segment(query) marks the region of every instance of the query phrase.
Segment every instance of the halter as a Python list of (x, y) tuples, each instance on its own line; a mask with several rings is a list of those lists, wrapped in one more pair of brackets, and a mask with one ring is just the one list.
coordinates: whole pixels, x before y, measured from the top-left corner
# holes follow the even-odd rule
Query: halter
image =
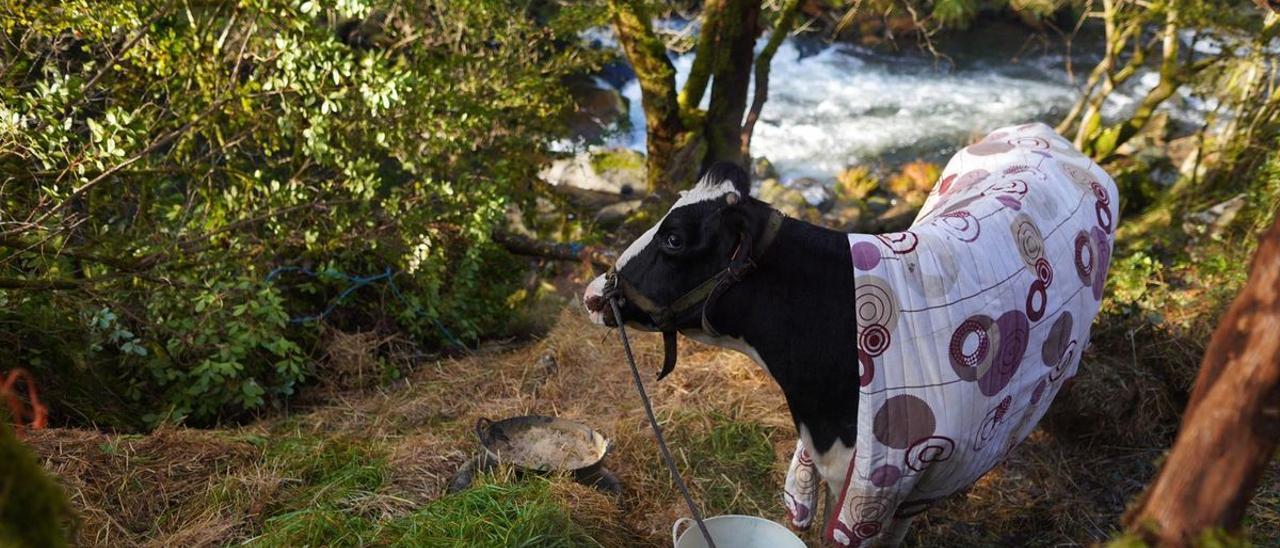
[(752, 241), (746, 231), (740, 232), (738, 241), (727, 267), (684, 294), (667, 306), (660, 306), (620, 275), (615, 267), (607, 271), (603, 295), (607, 300), (620, 299), (619, 305), (628, 301), (647, 314), (664, 337), (665, 360), (659, 380), (674, 368), (677, 320), (701, 305), (701, 325), (704, 332), (713, 337), (721, 335), (711, 325), (707, 317), (707, 311), (726, 290), (758, 268), (757, 261), (766, 254), (779, 232), (784, 216), (778, 210), (772, 210), (759, 243), (753, 250)]

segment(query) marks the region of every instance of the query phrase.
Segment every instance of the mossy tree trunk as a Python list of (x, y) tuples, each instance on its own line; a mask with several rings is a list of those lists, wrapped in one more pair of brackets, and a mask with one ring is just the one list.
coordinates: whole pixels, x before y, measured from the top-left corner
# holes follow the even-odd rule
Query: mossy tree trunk
[[(762, 30), (762, 0), (709, 0), (703, 4), (702, 26), (690, 75), (683, 88), (677, 91), (674, 70), (662, 41), (653, 30), (651, 23), (653, 15), (642, 0), (610, 0), (610, 7), (619, 39), (640, 83), (647, 130), (647, 182), (651, 192), (670, 197), (675, 190), (689, 186), (700, 170), (716, 161), (730, 161), (745, 166), (749, 159), (748, 145), (751, 132), (768, 92), (758, 90), (752, 102), (753, 116), (744, 124), (754, 59), (758, 82), (767, 82), (768, 63), (778, 46), (774, 44), (756, 59), (753, 47)], [(787, 0), (774, 30), (777, 43), (789, 30), (794, 22), (797, 0)], [(709, 108), (704, 111), (698, 107), (710, 88)]]
[(637, 76), (642, 94), (642, 103), (647, 129), (646, 152), (647, 183), (652, 193), (680, 187), (685, 177), (674, 163), (687, 132), (676, 93), (675, 70), (667, 55), (665, 45), (653, 30), (651, 23), (652, 15), (643, 2), (630, 0), (611, 0), (610, 5), (613, 21), (620, 42)]
[(1219, 323), (1208, 346), (1176, 440), (1155, 481), (1150, 485), (1136, 509), (1125, 518), (1128, 529), (1162, 546), (1191, 546), (1207, 531), (1214, 529), (1238, 530), (1248, 503), (1280, 441), (1280, 338), (1275, 337), (1280, 330), (1280, 221), (1264, 235), (1254, 257), (1248, 281)]
[(41, 467), (35, 454), (17, 438), (10, 425), (11, 417), (3, 404), (7, 393), (0, 391), (0, 546), (27, 546), (58, 547), (68, 545), (64, 525), (69, 524), (72, 517), (65, 494), (61, 488)]
[[(699, 57), (710, 54), (709, 70), (712, 80), (709, 108), (706, 113), (703, 130), (708, 142), (708, 150), (702, 161), (704, 168), (717, 161), (728, 161), (744, 165), (746, 159), (741, 151), (743, 118), (747, 105), (747, 96), (754, 56), (754, 44), (760, 33), (760, 15), (761, 5), (759, 0), (720, 0), (706, 5), (715, 7), (714, 17), (719, 20), (713, 33), (703, 33), (699, 47)], [(700, 97), (689, 97), (690, 101), (700, 102)]]

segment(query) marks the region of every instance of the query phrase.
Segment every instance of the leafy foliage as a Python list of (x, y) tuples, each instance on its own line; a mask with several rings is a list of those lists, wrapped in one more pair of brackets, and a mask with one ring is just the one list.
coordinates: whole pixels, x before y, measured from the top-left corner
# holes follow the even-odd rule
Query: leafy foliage
[[(289, 322), (331, 308), (324, 321), (341, 326), (403, 330), (432, 346), (455, 336), (468, 341), (502, 326), (517, 272), (489, 236), (509, 207), (531, 202), (530, 188), (549, 141), (562, 133), (559, 115), (569, 105), (558, 79), (589, 64), (573, 33), (591, 16), (587, 11), (540, 7), (510, 0), (397, 2), (344, 0), (331, 5), (299, 0), (104, 3), (82, 0), (54, 3), (19, 0), (6, 7), (0, 97), (0, 312), (6, 346), (20, 350), (0, 358), (0, 367), (28, 364), (68, 394), (62, 412), (93, 413), (87, 420), (116, 424), (145, 415), (146, 422), (187, 419), (199, 423), (244, 413), (288, 396), (308, 377), (307, 358), (315, 339), (314, 322)], [(274, 268), (297, 264), (324, 273), (368, 274), (391, 270), (393, 284), (369, 284), (337, 301), (349, 280), (338, 275), (266, 277)], [(92, 389), (69, 386), (86, 378), (99, 384)]]

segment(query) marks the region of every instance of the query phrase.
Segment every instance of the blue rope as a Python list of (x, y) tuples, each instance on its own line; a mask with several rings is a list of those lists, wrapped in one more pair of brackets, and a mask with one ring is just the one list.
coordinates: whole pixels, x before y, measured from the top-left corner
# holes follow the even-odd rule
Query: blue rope
[(418, 314), (428, 319), (451, 345), (465, 351), (470, 350), (448, 330), (439, 320), (405, 297), (394, 280), (394, 276), (399, 273), (388, 266), (383, 273), (369, 276), (355, 276), (332, 270), (327, 270), (317, 273), (305, 267), (285, 266), (274, 269), (266, 276), (265, 281), (270, 283), (282, 273), (291, 272), (299, 273), (315, 278), (331, 277), (344, 279), (350, 284), (318, 314), (292, 318), (288, 322), (292, 324), (302, 324), (321, 320), (334, 311), (340, 303), (356, 290), (373, 283), (385, 280), (398, 300)]

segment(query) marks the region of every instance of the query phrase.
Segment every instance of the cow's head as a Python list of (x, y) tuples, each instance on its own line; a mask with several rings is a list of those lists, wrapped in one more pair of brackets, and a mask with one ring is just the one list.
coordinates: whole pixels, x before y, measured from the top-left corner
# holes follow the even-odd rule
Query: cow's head
[(593, 280), (586, 289), (584, 303), (593, 322), (603, 325), (617, 326), (608, 298), (616, 292), (621, 296), (620, 320), (637, 329), (663, 332), (667, 355), (659, 379), (674, 367), (676, 330), (702, 328), (702, 305), (709, 282), (748, 256), (772, 209), (749, 197), (749, 176), (735, 164), (717, 163), (707, 170), (693, 189), (683, 193), (663, 218), (634, 241), (619, 257), (612, 271)]

